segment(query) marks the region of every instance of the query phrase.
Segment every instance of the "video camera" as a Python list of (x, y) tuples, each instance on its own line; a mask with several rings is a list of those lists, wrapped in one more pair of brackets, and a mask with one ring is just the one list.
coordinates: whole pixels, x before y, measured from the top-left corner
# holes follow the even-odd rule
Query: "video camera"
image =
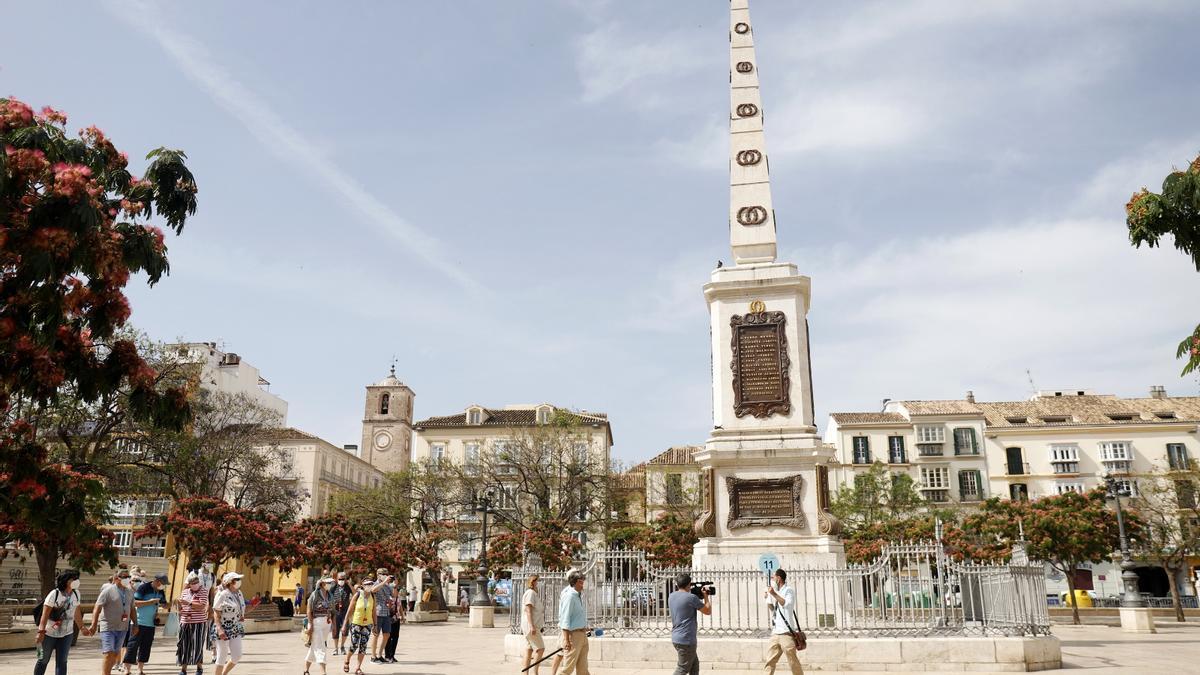
[(691, 593), (699, 598), (703, 599), (704, 595), (701, 589), (706, 589), (709, 597), (713, 597), (717, 594), (717, 590), (713, 583), (714, 582), (702, 581), (692, 582), (690, 590)]

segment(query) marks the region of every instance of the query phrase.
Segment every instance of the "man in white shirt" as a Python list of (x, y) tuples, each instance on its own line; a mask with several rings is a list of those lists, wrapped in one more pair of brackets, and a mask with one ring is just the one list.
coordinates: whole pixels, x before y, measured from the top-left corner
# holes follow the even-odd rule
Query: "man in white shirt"
[(776, 665), (782, 657), (786, 658), (792, 675), (802, 675), (803, 671), (797, 654), (796, 645), (791, 631), (799, 629), (795, 612), (795, 594), (793, 589), (786, 585), (786, 572), (782, 569), (777, 569), (772, 578), (773, 583), (769, 585), (764, 595), (771, 609), (773, 620), (767, 659), (763, 671), (769, 675), (775, 674)]
[[(545, 647), (544, 642), (540, 629), (543, 613), (540, 595), (538, 589), (540, 577), (535, 574), (530, 577), (528, 589), (524, 592), (521, 604), (521, 627), (527, 643), (524, 665), (527, 672), (531, 662), (536, 658), (539, 662), (544, 655)], [(532, 671), (533, 675), (539, 675), (540, 665), (533, 667)]]

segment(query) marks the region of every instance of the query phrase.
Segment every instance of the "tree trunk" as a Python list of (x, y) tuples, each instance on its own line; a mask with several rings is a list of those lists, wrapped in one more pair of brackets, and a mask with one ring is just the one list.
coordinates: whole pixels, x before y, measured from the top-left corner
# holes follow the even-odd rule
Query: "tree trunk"
[(53, 590), (56, 576), (56, 567), (59, 556), (57, 547), (47, 544), (35, 547), (36, 560), (39, 574), (40, 590), (40, 596), (36, 598), (39, 602)]
[(1073, 612), (1073, 625), (1080, 625), (1081, 621), (1078, 609), (1075, 589), (1074, 568), (1072, 568), (1070, 572), (1066, 574), (1066, 577), (1069, 591), (1068, 595)]
[(1166, 573), (1172, 598), (1173, 607), (1175, 611), (1177, 623), (1186, 621), (1177, 584), (1175, 571), (1163, 563), (1162, 568)]

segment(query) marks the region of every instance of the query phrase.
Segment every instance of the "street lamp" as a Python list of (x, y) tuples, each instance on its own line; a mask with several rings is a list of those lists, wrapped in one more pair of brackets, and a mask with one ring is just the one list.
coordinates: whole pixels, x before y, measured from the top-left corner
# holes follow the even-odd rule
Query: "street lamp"
[(488, 490), (474, 507), (474, 511), (482, 514), (482, 544), (478, 570), (473, 597), (471, 599), (471, 606), (490, 607), (492, 603), (487, 591), (487, 566), (488, 514), (496, 512), (491, 508), (494, 497), (494, 491)]
[(1128, 539), (1124, 525), (1123, 514), (1120, 498), (1122, 494), (1121, 481), (1107, 471), (1103, 476), (1106, 486), (1107, 495), (1112, 498), (1115, 502), (1122, 558), (1121, 562), (1123, 593), (1121, 600), (1121, 606), (1134, 608), (1145, 607), (1146, 603), (1138, 591), (1138, 574), (1134, 571), (1136, 566), (1132, 559)]

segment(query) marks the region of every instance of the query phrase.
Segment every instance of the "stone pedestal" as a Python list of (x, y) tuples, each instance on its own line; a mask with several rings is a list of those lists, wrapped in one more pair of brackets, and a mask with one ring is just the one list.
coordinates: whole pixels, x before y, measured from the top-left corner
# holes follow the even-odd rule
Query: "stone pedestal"
[(1126, 632), (1139, 633), (1156, 633), (1155, 624), (1152, 609), (1147, 607), (1121, 607), (1119, 611), (1122, 630)]
[(491, 606), (471, 606), (469, 613), (469, 628), (490, 628), (494, 627), (494, 614), (495, 608)]

